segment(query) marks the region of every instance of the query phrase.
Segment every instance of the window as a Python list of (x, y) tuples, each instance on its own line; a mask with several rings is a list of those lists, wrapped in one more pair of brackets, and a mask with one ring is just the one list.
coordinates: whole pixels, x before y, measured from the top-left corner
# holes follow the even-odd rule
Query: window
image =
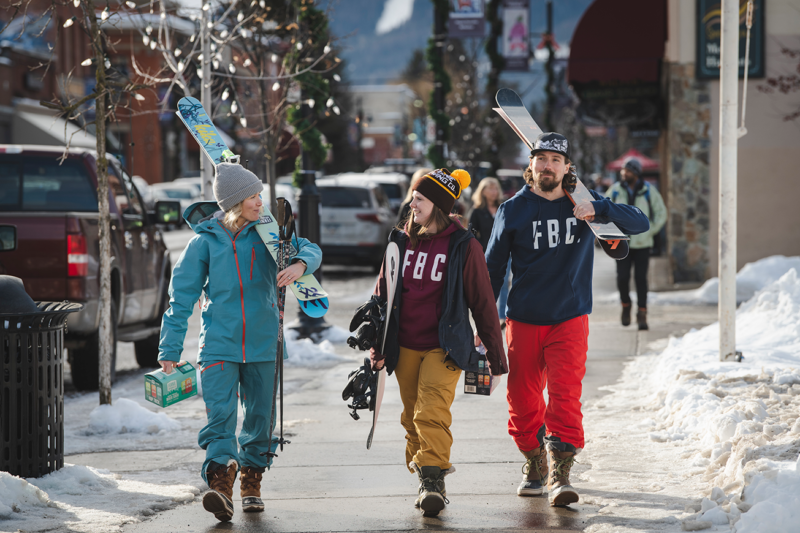
[(67, 160), (60, 165), (57, 159), (48, 159), (41, 157), (18, 157), (13, 159), (0, 160), (0, 208), (9, 211), (79, 211), (96, 212), (98, 208), (96, 192), (83, 164), (79, 161)]
[(402, 199), (404, 195), (401, 186), (397, 184), (387, 183), (379, 183), (380, 187), (387, 197), (391, 199)]
[(121, 213), (127, 215), (143, 215), (144, 211), (138, 197), (133, 192), (130, 183), (130, 178), (123, 172), (124, 181), (120, 181), (117, 170), (110, 164), (108, 170), (109, 186), (116, 201), (118, 207)]
[(369, 189), (356, 187), (320, 187), (321, 205), (325, 207), (344, 208), (371, 208), (372, 206), (370, 198)]

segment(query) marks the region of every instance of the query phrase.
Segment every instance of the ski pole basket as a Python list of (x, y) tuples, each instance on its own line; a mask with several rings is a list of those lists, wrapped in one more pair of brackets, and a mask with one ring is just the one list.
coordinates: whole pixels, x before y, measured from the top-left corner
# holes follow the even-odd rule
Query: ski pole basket
[(0, 410), (0, 470), (21, 477), (41, 477), (64, 466), (64, 420), (63, 403), (64, 337), (65, 323), (69, 314), (81, 310), (83, 305), (66, 302), (35, 302), (39, 312), (15, 313), (0, 313)]

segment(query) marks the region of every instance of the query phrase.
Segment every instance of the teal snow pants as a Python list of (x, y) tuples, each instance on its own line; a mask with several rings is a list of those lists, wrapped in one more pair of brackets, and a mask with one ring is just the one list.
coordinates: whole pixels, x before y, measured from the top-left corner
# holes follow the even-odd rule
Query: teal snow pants
[[(270, 468), (271, 457), (261, 455), (262, 452), (273, 451), (277, 448), (277, 441), (271, 442), (273, 427), (269, 428), (272, 404), (272, 397), (275, 362), (240, 363), (225, 361), (211, 361), (201, 364), (202, 391), (207, 413), (207, 425), (199, 432), (198, 445), (207, 452), (201, 475), (207, 483), (206, 474), (211, 461), (225, 466), (234, 459), (240, 467)], [(237, 445), (236, 433), (238, 401), (241, 401), (244, 418)]]

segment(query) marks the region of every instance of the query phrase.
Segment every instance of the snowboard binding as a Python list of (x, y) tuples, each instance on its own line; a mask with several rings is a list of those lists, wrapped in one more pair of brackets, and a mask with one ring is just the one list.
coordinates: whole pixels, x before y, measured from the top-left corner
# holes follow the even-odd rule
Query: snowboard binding
[(363, 351), (369, 350), (374, 347), (379, 347), (379, 340), (384, 338), (384, 334), (386, 307), (386, 302), (374, 294), (370, 300), (361, 305), (357, 310), (350, 324), (349, 329), (350, 332), (356, 332), (354, 336), (348, 337), (347, 342), (351, 348)]
[(371, 411), (375, 410), (377, 378), (378, 373), (373, 371), (370, 359), (368, 357), (364, 359), (364, 364), (358, 369), (350, 373), (348, 377), (348, 381), (342, 393), (342, 400), (347, 401), (352, 398), (352, 402), (348, 404), (348, 408), (352, 409), (350, 416), (357, 421), (360, 417), (357, 411), (365, 409)]

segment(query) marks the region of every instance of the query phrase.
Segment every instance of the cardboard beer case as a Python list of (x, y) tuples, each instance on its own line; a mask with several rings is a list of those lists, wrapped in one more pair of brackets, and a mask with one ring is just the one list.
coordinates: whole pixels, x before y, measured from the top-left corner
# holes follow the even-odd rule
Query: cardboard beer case
[(188, 361), (180, 361), (173, 371), (169, 374), (164, 373), (163, 370), (156, 370), (145, 375), (145, 399), (161, 407), (166, 407), (193, 396), (197, 395), (197, 371)]
[(494, 389), (493, 384), (495, 379), (491, 374), (489, 366), (485, 356), (486, 350), (482, 343), (478, 350), (483, 355), (482, 359), (478, 361), (479, 369), (477, 372), (469, 371), (465, 371), (465, 379), (464, 392), (467, 394), (473, 394), (489, 396)]

